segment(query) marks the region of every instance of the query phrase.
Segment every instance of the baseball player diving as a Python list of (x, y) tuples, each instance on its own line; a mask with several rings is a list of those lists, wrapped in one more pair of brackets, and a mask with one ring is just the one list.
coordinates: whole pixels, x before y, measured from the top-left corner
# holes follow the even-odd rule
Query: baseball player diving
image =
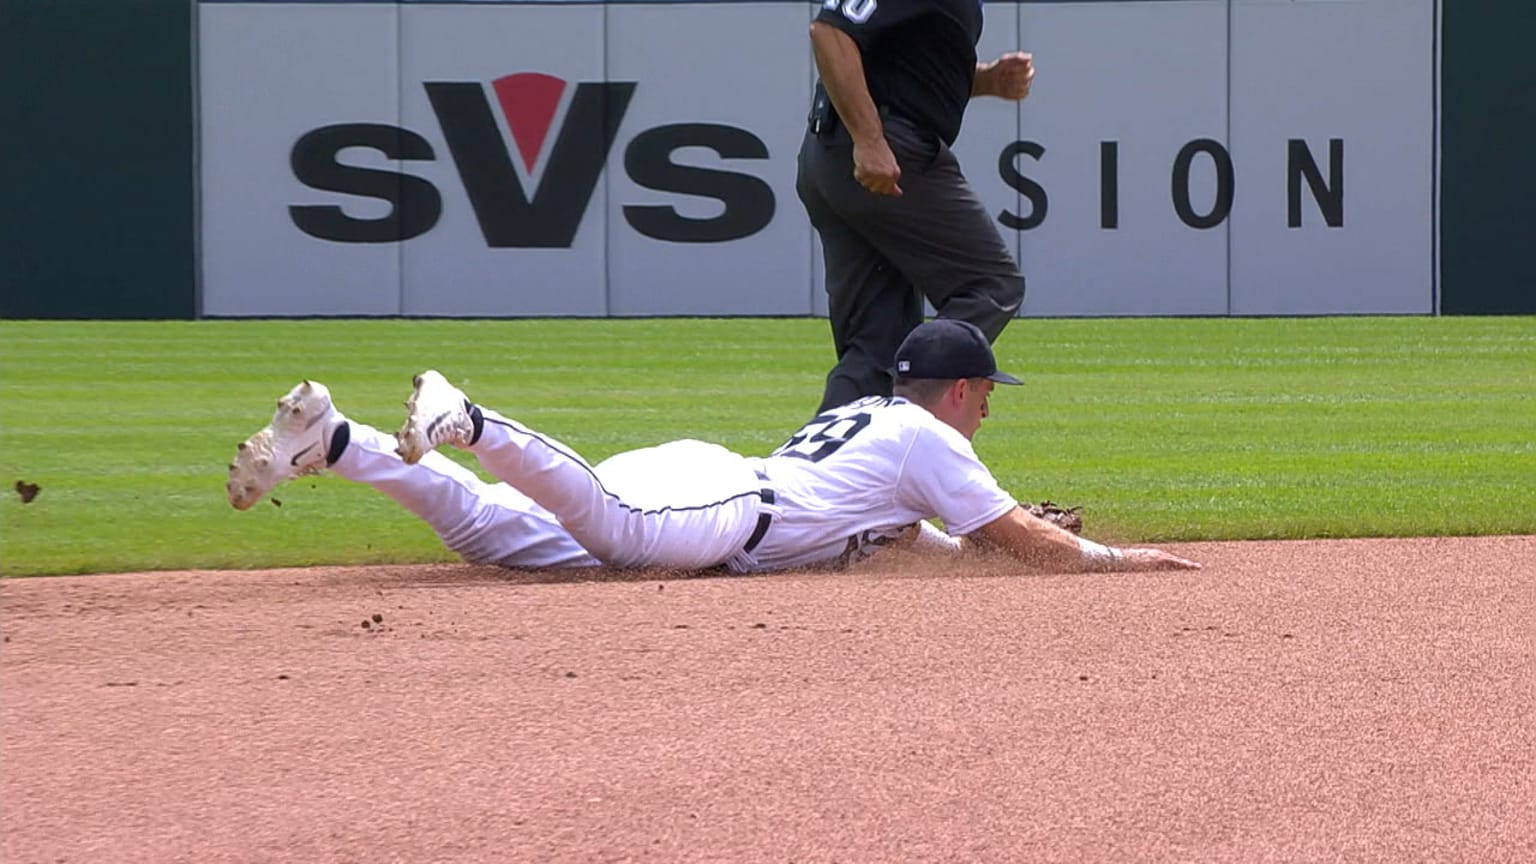
[[(988, 414), (994, 385), (1021, 383), (998, 369), (987, 338), (976, 326), (960, 320), (938, 319), (917, 326), (897, 349), (892, 396), (866, 397), (819, 414), (767, 457), (745, 457), (709, 442), (682, 440), (618, 454), (593, 466), (563, 443), (472, 401), (435, 370), (416, 375), (404, 427), (393, 437), (337, 412), (325, 385), (306, 380), (280, 399), (271, 423), (241, 444), (229, 469), (227, 496), (236, 509), (246, 510), (284, 480), (325, 470), (378, 489), (428, 523), (449, 549), (470, 562), (521, 568), (608, 566), (625, 568), (724, 569), (740, 573), (847, 565), (888, 546), (959, 554), (972, 547), (1005, 554), (1028, 566), (1056, 572), (1196, 569), (1200, 565), (1162, 550), (1101, 545), (1036, 517), (1002, 489), (974, 452), (970, 441)], [(500, 483), (489, 483), (436, 450), (445, 445), (469, 450)]]

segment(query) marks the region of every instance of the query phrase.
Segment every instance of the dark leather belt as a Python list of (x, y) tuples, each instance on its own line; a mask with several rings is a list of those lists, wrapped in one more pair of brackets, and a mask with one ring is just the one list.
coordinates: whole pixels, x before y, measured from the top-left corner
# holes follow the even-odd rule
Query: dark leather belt
[[(762, 541), (772, 523), (772, 516), (768, 511), (762, 511), (759, 515), (755, 528), (743, 547), (743, 551), (749, 554), (753, 552)], [(759, 492), (762, 502), (767, 505), (775, 505), (776, 497), (772, 488), (764, 487)], [(759, 470), (756, 474), (760, 480), (767, 482), (768, 478), (765, 473)]]

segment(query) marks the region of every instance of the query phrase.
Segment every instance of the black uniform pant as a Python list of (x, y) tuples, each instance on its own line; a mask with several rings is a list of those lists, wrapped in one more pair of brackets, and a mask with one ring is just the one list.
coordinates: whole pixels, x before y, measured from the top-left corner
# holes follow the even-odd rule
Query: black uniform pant
[(901, 169), (902, 197), (878, 195), (865, 189), (854, 180), (851, 140), (840, 124), (832, 134), (807, 132), (798, 157), (797, 192), (823, 244), (829, 316), (838, 361), (827, 377), (821, 411), (867, 395), (889, 395), (895, 350), (908, 333), (923, 320), (923, 298), (929, 300), (940, 317), (969, 320), (994, 341), (1021, 306), (1025, 282), (996, 225), (961, 173), (957, 159), (941, 139), (892, 114), (884, 116), (884, 132)]

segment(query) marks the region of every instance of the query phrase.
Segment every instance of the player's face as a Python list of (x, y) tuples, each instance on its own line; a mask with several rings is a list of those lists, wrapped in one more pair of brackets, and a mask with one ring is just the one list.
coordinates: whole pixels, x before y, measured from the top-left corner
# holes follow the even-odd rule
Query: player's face
[(962, 393), (959, 418), (955, 428), (970, 440), (979, 428), (983, 419), (989, 416), (989, 397), (995, 386), (994, 382), (988, 379), (967, 379)]

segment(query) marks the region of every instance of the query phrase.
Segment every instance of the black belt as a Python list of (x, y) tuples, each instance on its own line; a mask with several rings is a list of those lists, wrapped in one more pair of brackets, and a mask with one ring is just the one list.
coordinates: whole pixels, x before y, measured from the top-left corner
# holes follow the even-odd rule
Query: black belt
[[(764, 511), (759, 514), (755, 528), (743, 547), (743, 551), (749, 554), (760, 544), (772, 523), (771, 513)], [(759, 492), (762, 503), (768, 505), (775, 505), (776, 497), (774, 491), (770, 488), (764, 487)], [(759, 479), (767, 482), (768, 478), (765, 473), (760, 470), (756, 472)]]

